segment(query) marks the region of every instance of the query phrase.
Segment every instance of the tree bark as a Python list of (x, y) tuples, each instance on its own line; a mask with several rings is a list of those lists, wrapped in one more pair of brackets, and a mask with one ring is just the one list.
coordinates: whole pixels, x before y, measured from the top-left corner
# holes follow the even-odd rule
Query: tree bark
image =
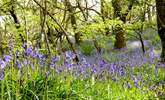
[(165, 0), (156, 0), (156, 4), (157, 14), (157, 21), (158, 33), (160, 37), (162, 46), (161, 59), (162, 62), (165, 62), (165, 11), (164, 13), (165, 9)]
[(78, 44), (79, 45), (81, 40), (80, 39), (80, 33), (76, 32), (77, 26), (76, 18), (74, 12), (75, 14), (75, 11), (69, 0), (65, 0), (66, 4), (69, 14), (70, 20), (71, 20), (71, 24), (75, 33), (75, 40), (76, 44)]
[[(119, 18), (125, 25), (126, 21), (126, 18), (129, 12), (132, 8), (134, 3), (134, 0), (129, 1), (128, 9), (127, 9), (124, 14), (122, 11), (122, 2), (124, 1), (120, 0), (113, 0), (112, 3), (112, 5), (114, 9), (114, 18)], [(122, 26), (120, 25), (119, 24), (116, 30), (115, 28), (116, 37), (115, 38), (116, 40), (114, 46), (115, 49), (121, 49), (125, 47), (126, 47), (125, 34), (125, 32)]]
[[(125, 33), (121, 25), (118, 26), (120, 27), (116, 27), (115, 25), (115, 35), (116, 33), (115, 38), (116, 40), (114, 46), (115, 49), (121, 49), (125, 47), (126, 45), (125, 38), (124, 34), (125, 36)], [(118, 18), (124, 22), (125, 24), (126, 20), (125, 16), (121, 15), (121, 11), (122, 9), (120, 5), (121, 1), (122, 0), (114, 0), (112, 3), (114, 10), (114, 18)]]

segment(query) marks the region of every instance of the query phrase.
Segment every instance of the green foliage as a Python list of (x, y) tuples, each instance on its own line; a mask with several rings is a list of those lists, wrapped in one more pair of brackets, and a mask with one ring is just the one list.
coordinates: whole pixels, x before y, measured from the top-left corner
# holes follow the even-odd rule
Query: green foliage
[(94, 45), (92, 41), (84, 41), (84, 42), (80, 44), (80, 48), (81, 52), (85, 55), (91, 55), (92, 51), (95, 49)]

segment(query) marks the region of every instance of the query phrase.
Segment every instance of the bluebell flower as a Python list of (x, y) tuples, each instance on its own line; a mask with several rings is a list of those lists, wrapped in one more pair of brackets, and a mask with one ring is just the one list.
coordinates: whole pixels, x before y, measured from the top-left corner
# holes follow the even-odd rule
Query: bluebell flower
[(97, 72), (97, 68), (95, 64), (94, 64), (92, 68), (92, 74), (95, 74)]
[(34, 52), (32, 47), (31, 45), (28, 49), (30, 53), (29, 54), (32, 58), (34, 56)]
[(131, 87), (131, 86), (127, 81), (126, 86), (129, 90)]
[(29, 56), (33, 57), (34, 55), (32, 46), (29, 47), (23, 50), (22, 54), (24, 57), (24, 55), (28, 57)]
[(91, 64), (87, 62), (86, 63), (82, 63), (82, 67), (87, 68), (91, 66)]
[(25, 66), (29, 63), (28, 62), (27, 60), (23, 58), (22, 61), (22, 65)]
[(44, 60), (45, 56), (44, 55), (40, 55), (40, 63), (42, 66), (45, 62), (45, 58)]
[(72, 68), (76, 68), (77, 64), (73, 63), (71, 65)]
[(72, 52), (68, 51), (66, 51), (65, 54), (65, 59), (68, 60), (72, 59)]
[(53, 56), (51, 59), (51, 65), (53, 68), (54, 69), (55, 69), (57, 60), (58, 60), (56, 56)]
[(19, 55), (19, 51), (18, 48), (15, 52), (16, 55)]
[(34, 58), (38, 59), (42, 56), (41, 55), (39, 51), (39, 48), (37, 48), (35, 54), (34, 53)]
[(18, 58), (19, 60), (19, 55), (20, 57), (19, 52), (21, 52), (17, 49), (15, 52), (17, 60)]
[(124, 68), (121, 67), (119, 70), (119, 72), (120, 76), (124, 76), (125, 74)]
[(3, 71), (0, 71), (0, 80), (4, 79), (3, 78)]
[(104, 67), (107, 63), (104, 59), (100, 59), (102, 60), (99, 60), (98, 64), (100, 67)]
[(165, 68), (165, 64), (163, 63), (158, 64), (161, 66), (159, 67)]
[(4, 69), (5, 66), (5, 62), (4, 61), (0, 59), (0, 69)]
[(158, 84), (165, 84), (165, 81), (164, 80), (162, 80), (158, 82), (160, 83)]
[(112, 80), (115, 81), (116, 81), (116, 79), (113, 75)]
[(62, 68), (59, 68), (58, 71), (60, 74), (62, 72)]
[(133, 78), (134, 86), (137, 88), (139, 88), (138, 79), (134, 76)]
[(5, 55), (3, 58), (3, 59), (5, 62), (9, 62), (12, 58), (13, 57), (9, 55)]
[(109, 65), (110, 69), (109, 69), (111, 73), (115, 73), (115, 69), (116, 65), (115, 63), (112, 63)]
[(16, 60), (15, 65), (19, 70), (21, 67), (21, 62), (17, 60)]
[(51, 64), (52, 68), (55, 69), (56, 68), (56, 64)]
[(55, 56), (54, 55), (51, 59), (51, 62), (56, 63), (58, 60), (59, 59)]
[(27, 45), (25, 41), (22, 46), (22, 48), (26, 48)]

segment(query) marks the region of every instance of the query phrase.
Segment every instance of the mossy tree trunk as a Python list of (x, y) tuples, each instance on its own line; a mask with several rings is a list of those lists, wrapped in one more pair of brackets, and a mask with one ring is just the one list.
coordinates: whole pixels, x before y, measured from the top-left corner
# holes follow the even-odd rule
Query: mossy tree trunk
[[(115, 35), (116, 33), (115, 38), (116, 40), (114, 46), (115, 49), (120, 49), (125, 47), (126, 46), (124, 34), (126, 33), (123, 31), (123, 29), (121, 25), (118, 25), (118, 27), (115, 26)], [(121, 2), (123, 1), (119, 0), (113, 0), (112, 4), (114, 9), (114, 18), (118, 18), (124, 22), (125, 22), (125, 16), (124, 18), (121, 14), (122, 7), (121, 6)]]
[(157, 15), (157, 19), (158, 33), (160, 37), (162, 45), (162, 46), (161, 61), (164, 62), (165, 62), (165, 0), (156, 0)]
[(119, 26), (119, 27), (115, 29), (115, 34), (116, 32), (115, 38), (116, 42), (115, 40), (114, 48), (117, 49), (121, 49), (125, 47), (126, 45), (125, 38), (124, 34), (125, 36), (125, 32), (121, 26)]
[[(134, 0), (130, 0), (128, 6), (128, 8), (123, 14), (122, 10), (123, 2), (125, 1), (119, 0), (112, 0), (112, 5), (114, 9), (114, 18), (119, 18), (125, 25), (126, 21), (126, 18), (129, 12), (132, 8), (134, 3)], [(120, 25), (118, 25), (115, 30), (115, 35), (116, 33), (115, 37), (116, 41), (115, 40), (114, 48), (118, 49), (122, 49), (122, 48), (126, 47), (125, 34), (125, 32), (122, 26)]]

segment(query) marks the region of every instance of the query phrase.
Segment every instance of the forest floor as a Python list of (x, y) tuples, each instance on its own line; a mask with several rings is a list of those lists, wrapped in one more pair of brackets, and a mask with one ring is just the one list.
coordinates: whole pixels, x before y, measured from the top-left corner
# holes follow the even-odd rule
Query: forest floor
[[(108, 50), (104, 50), (103, 48), (101, 54), (98, 53), (96, 49), (92, 50), (92, 53), (90, 55), (86, 55), (81, 52), (81, 50), (77, 50), (78, 53), (80, 57), (82, 57), (86, 59), (87, 59), (88, 62), (92, 64), (95, 64), (98, 60), (104, 58), (105, 60), (107, 57), (109, 59), (107, 59), (109, 62), (113, 62), (113, 61), (117, 60), (117, 59), (122, 61), (122, 58), (120, 58), (120, 54), (121, 55), (133, 56), (135, 53), (139, 53), (139, 56), (140, 54), (143, 58), (143, 54), (141, 45), (140, 41), (136, 40), (132, 41), (128, 41), (127, 44), (126, 48), (122, 50), (118, 50), (118, 51), (112, 49)], [(159, 51), (156, 46), (154, 49), (154, 45), (153, 45), (150, 40), (144, 40), (143, 43), (144, 41), (145, 50), (146, 52), (152, 49), (153, 50), (155, 55), (159, 56), (161, 51), (160, 52), (160, 48)], [(110, 46), (108, 47), (113, 46), (112, 43), (107, 44)], [(111, 57), (113, 57), (112, 60)], [(108, 57), (109, 55), (109, 57), (111, 58), (109, 58)]]

